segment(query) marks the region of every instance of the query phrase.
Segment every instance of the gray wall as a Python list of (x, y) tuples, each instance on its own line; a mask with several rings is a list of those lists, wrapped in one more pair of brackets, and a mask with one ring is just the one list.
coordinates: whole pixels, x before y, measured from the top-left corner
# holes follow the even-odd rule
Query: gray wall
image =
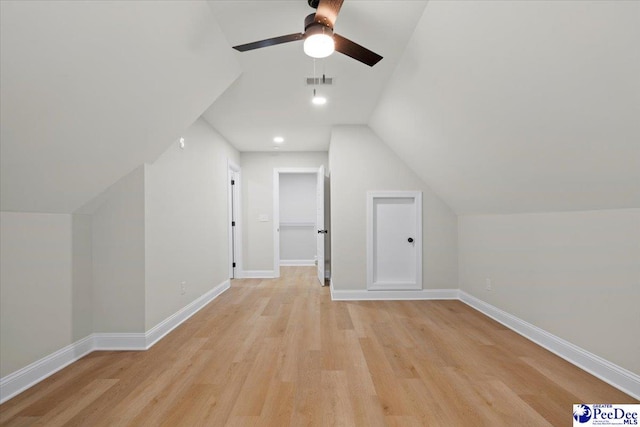
[[(459, 216), (460, 282), (461, 289), (495, 306), (635, 373), (640, 374), (640, 341), (636, 338), (640, 327), (640, 311), (637, 306), (640, 299), (640, 209), (578, 212), (474, 216)], [(487, 277), (492, 280), (492, 291), (485, 291)]]
[(335, 289), (366, 289), (366, 192), (377, 190), (411, 190), (422, 191), (423, 197), (423, 289), (436, 289), (457, 288), (457, 217), (446, 204), (382, 142), (368, 126), (338, 126), (333, 128), (329, 152), (331, 187), (331, 221), (332, 281)]
[[(4, 377), (94, 332), (124, 333), (133, 332), (143, 333), (228, 278), (227, 158), (238, 163), (238, 153), (201, 118), (185, 132), (186, 148), (180, 151), (174, 143), (153, 165), (141, 165), (72, 214), (1, 212), (0, 224), (0, 376)], [(187, 293), (180, 296), (179, 285), (182, 280), (187, 282)]]
[[(328, 159), (326, 152), (284, 152), (278, 153), (244, 152), (240, 154), (242, 187), (242, 206), (243, 214), (242, 218), (243, 246), (243, 270), (273, 271), (274, 250), (273, 233), (273, 168), (318, 168), (322, 165), (327, 165)], [(269, 222), (259, 222), (258, 217), (262, 214), (268, 214)]]
[(0, 326), (0, 376), (5, 376), (85, 336), (90, 333), (91, 323), (86, 314), (90, 301), (90, 281), (86, 274), (90, 269), (90, 250), (86, 251), (90, 233), (86, 218), (65, 214), (2, 212), (0, 218)]
[[(238, 152), (233, 148), (203, 119), (199, 119), (182, 135), (185, 139), (185, 148), (181, 150), (176, 142), (164, 154), (145, 170), (145, 222), (146, 318), (145, 325), (148, 330), (186, 305), (229, 278), (228, 243), (227, 160), (238, 163)], [(183, 296), (180, 292), (180, 284), (186, 281), (186, 291)]]
[(144, 298), (145, 270), (144, 264), (145, 246), (144, 166), (141, 166), (110, 187), (106, 195), (100, 196), (101, 202), (92, 215), (93, 300), (93, 324), (94, 332), (112, 332), (116, 333), (131, 332), (144, 332), (145, 305)]
[(80, 215), (76, 214), (72, 216), (72, 321), (72, 338), (74, 342), (93, 333), (93, 266), (92, 243), (92, 217), (89, 215)]

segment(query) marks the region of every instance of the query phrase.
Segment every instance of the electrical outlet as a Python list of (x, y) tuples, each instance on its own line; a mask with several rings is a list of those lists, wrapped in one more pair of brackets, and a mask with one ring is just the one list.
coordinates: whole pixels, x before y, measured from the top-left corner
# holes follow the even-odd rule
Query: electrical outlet
[(186, 292), (186, 281), (182, 281), (180, 285), (180, 289), (181, 295), (184, 295)]
[(486, 278), (485, 281), (485, 290), (488, 291), (492, 291), (492, 280), (490, 278)]

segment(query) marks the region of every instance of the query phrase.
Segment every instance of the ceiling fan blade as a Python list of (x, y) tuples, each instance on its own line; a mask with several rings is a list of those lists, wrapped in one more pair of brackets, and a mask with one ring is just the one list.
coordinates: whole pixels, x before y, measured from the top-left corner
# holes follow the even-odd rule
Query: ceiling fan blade
[(316, 12), (314, 21), (333, 28), (339, 12), (344, 1), (345, 0), (320, 0)]
[(257, 49), (280, 44), (290, 42), (297, 41), (303, 39), (304, 35), (305, 34), (299, 33), (292, 34), (276, 37), (254, 42), (235, 46), (233, 48), (241, 52)]
[(335, 50), (361, 62), (372, 67), (382, 59), (383, 57), (368, 49), (352, 41), (334, 33)]

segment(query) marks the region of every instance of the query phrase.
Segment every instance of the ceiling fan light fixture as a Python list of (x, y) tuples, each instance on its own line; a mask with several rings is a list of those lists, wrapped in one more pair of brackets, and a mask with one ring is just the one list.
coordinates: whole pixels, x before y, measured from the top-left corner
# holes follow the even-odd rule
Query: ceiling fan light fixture
[(323, 25), (315, 25), (308, 28), (305, 35), (304, 45), (303, 48), (306, 55), (315, 58), (324, 58), (330, 56), (335, 50), (335, 45), (333, 37), (333, 31), (329, 28)]

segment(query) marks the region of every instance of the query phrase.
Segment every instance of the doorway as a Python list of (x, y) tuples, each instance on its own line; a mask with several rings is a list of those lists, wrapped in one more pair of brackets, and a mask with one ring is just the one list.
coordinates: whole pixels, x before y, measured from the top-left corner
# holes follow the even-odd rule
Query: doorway
[(325, 240), (327, 233), (324, 220), (325, 200), (324, 186), (326, 177), (324, 167), (317, 168), (274, 168), (274, 196), (273, 205), (274, 243), (274, 277), (280, 277), (280, 266), (316, 266), (319, 283), (325, 286)]

